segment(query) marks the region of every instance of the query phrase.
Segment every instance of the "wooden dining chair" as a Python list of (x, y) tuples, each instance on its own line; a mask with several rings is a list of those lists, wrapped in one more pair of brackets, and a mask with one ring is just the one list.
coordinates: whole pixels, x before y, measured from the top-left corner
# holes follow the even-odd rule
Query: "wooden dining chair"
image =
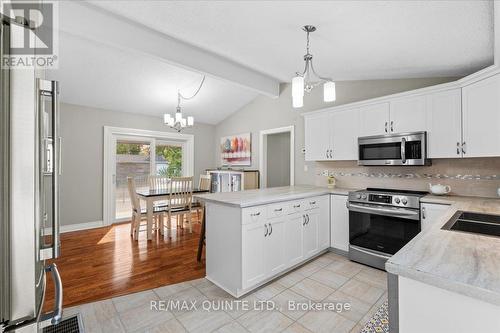
[[(131, 177), (127, 177), (127, 181), (128, 189), (129, 194), (132, 208), (132, 217), (131, 222), (130, 233), (134, 240), (138, 240), (138, 234), (140, 230), (141, 221), (144, 219), (147, 219), (147, 213), (146, 209), (141, 209), (139, 197), (136, 192), (135, 180)], [(166, 207), (154, 207), (153, 217), (154, 229), (158, 229), (162, 224)]]
[[(166, 207), (167, 217), (167, 227), (171, 229), (171, 224), (172, 216), (177, 216), (177, 225), (183, 228), (184, 220), (184, 215), (187, 215), (187, 221), (189, 225), (189, 230), (192, 234), (192, 220), (191, 216), (192, 204), (193, 177), (180, 177), (176, 178), (172, 178), (169, 183), (169, 193), (168, 206)], [(160, 227), (163, 228), (162, 222), (160, 222)]]
[[(201, 174), (199, 179), (198, 188), (198, 189), (206, 191), (210, 191), (211, 187), (211, 176), (206, 174)], [(197, 216), (197, 221), (198, 223), (202, 223), (201, 217), (203, 216), (203, 212), (204, 206), (201, 202), (197, 201), (194, 201), (192, 207), (193, 207), (193, 211), (196, 212)]]
[(155, 175), (151, 175), (149, 176), (148, 177), (148, 184), (150, 189), (157, 190), (166, 190), (168, 187), (169, 180), (168, 178), (164, 176)]

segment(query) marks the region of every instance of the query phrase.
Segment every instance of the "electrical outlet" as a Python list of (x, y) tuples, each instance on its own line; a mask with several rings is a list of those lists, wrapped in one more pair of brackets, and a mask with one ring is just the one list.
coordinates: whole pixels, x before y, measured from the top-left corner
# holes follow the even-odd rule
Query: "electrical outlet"
[(322, 175), (323, 176), (328, 176), (329, 174), (328, 170), (323, 170)]

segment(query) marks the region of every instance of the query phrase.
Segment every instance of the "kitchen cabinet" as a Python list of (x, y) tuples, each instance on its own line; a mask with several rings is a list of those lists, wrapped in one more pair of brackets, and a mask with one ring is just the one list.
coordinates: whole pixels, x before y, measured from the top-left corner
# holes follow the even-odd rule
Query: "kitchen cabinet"
[[(207, 202), (207, 228), (206, 232), (207, 242), (207, 278), (220, 286), (234, 296), (238, 297), (310, 258), (329, 248), (330, 242), (330, 194), (325, 194), (297, 200), (279, 202), (243, 208)], [(238, 245), (241, 240), (241, 253)]]
[(305, 157), (306, 161), (315, 161), (330, 160), (332, 159), (331, 152), (333, 146), (330, 126), (331, 114), (329, 113), (321, 113), (323, 114), (309, 116), (305, 118)]
[(331, 235), (330, 237), (331, 241), (330, 246), (333, 248), (341, 250), (347, 252), (349, 244), (349, 215), (347, 206), (348, 198), (346, 195), (331, 195), (330, 198), (331, 201), (330, 206), (330, 224), (331, 222), (330, 231)]
[(443, 204), (439, 204), (421, 203), (421, 227), (422, 231), (430, 227), (434, 223), (448, 210), (450, 206)]
[(388, 101), (383, 103), (375, 104), (361, 107), (359, 110), (360, 122), (360, 136), (368, 136), (384, 134), (389, 133), (390, 105)]
[(500, 73), (469, 85), (462, 88), (462, 115), (463, 131), (462, 152), (464, 157), (475, 157), (500, 156)]
[(348, 110), (338, 111), (332, 112), (330, 120), (331, 124), (330, 128), (332, 132), (331, 136), (332, 146), (332, 156), (333, 160), (358, 160), (358, 148), (359, 126), (360, 119), (359, 117), (359, 109), (350, 109)]
[(462, 138), (461, 99), (461, 89), (455, 89), (434, 93), (429, 95), (427, 99), (427, 126), (428, 158), (456, 158), (462, 156), (461, 146)]
[(419, 95), (417, 96), (413, 96), (392, 100), (390, 103), (390, 117), (388, 127), (389, 133), (403, 133), (421, 131), (426, 131), (426, 122), (427, 112), (426, 114), (427, 102), (426, 95)]

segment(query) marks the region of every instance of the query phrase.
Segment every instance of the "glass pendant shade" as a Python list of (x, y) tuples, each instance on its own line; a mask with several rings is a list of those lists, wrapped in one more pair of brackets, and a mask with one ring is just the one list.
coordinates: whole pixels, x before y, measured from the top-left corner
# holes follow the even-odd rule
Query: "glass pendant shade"
[(304, 77), (300, 76), (297, 76), (292, 79), (292, 94), (293, 106), (294, 108), (298, 108), (303, 106), (304, 86)]
[(330, 81), (326, 81), (323, 86), (324, 90), (324, 102), (332, 102), (336, 100), (336, 91), (335, 82)]
[(164, 124), (169, 124), (170, 122), (171, 117), (170, 114), (164, 114)]
[(186, 127), (186, 124), (187, 122), (185, 118), (182, 118), (180, 122), (181, 122), (181, 126), (184, 127)]
[(181, 122), (182, 118), (182, 114), (180, 112), (176, 112), (175, 117), (175, 121), (177, 122)]
[(298, 108), (303, 107), (303, 95), (298, 95), (300, 96), (293, 96), (292, 99), (292, 104), (294, 108)]
[(194, 124), (194, 118), (192, 116), (188, 116), (187, 119), (187, 126), (193, 126)]

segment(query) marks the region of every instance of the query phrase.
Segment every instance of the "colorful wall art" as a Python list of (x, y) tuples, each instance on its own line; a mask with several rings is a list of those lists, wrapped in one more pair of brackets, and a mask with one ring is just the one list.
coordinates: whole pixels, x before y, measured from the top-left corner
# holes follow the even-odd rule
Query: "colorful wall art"
[(251, 166), (251, 133), (243, 133), (245, 134), (234, 135), (221, 138), (220, 144), (221, 158), (221, 164), (224, 166)]

